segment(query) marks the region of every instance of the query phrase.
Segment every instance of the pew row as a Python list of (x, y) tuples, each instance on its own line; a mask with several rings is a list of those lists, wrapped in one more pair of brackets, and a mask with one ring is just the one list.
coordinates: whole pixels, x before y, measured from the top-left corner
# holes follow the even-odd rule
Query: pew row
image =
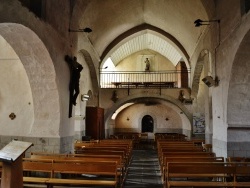
[[(169, 162), (167, 165), (167, 172), (165, 186), (169, 188), (174, 187), (250, 187), (249, 177), (250, 175), (250, 163), (225, 163), (203, 162)], [(241, 177), (248, 177), (248, 181), (244, 181), (247, 179)]]
[(162, 179), (164, 183), (166, 182), (167, 172), (167, 164), (171, 162), (181, 162), (179, 163), (188, 162), (215, 162), (213, 163), (217, 162), (221, 163), (224, 162), (224, 157), (184, 157), (186, 156), (180, 157), (166, 157), (168, 156), (164, 157), (164, 159), (163, 164), (159, 165), (161, 166), (162, 178)]
[(73, 160), (85, 162), (102, 162), (115, 161), (117, 164), (118, 169), (117, 171), (117, 175), (119, 179), (119, 184), (123, 184), (125, 180), (127, 172), (127, 167), (123, 158), (122, 159), (122, 155), (106, 155), (86, 154), (62, 154), (42, 153), (31, 153), (30, 159), (36, 160), (36, 159), (40, 160), (41, 159), (60, 160), (69, 160), (73, 161)]
[[(24, 184), (42, 184), (47, 186), (47, 188), (51, 188), (56, 185), (65, 186), (92, 186), (113, 187), (118, 187), (117, 163), (109, 161), (107, 162), (84, 162), (80, 160), (76, 161), (77, 160), (58, 160), (42, 159), (38, 160), (27, 158), (23, 158), (23, 167), (24, 175), (23, 180)], [(43, 173), (43, 176), (36, 176), (37, 172)]]

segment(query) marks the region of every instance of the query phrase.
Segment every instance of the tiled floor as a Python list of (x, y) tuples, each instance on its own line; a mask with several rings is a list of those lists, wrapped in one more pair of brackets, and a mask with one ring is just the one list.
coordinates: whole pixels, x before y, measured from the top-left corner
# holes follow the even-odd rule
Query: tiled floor
[(134, 149), (131, 163), (129, 167), (127, 176), (126, 180), (124, 184), (124, 188), (163, 188), (163, 185), (161, 179), (161, 174), (156, 150), (149, 146), (150, 147), (145, 146), (147, 147), (143, 147), (140, 149)]

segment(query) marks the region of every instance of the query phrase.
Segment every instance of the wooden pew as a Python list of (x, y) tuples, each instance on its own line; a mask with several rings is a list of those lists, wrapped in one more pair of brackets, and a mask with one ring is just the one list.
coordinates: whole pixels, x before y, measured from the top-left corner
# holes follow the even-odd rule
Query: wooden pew
[(221, 163), (224, 162), (224, 157), (184, 157), (186, 156), (180, 157), (170, 157), (166, 156), (165, 158), (164, 156), (163, 164), (161, 164), (162, 179), (164, 183), (165, 181), (166, 183), (167, 171), (167, 164), (171, 162), (181, 162), (179, 163), (188, 162), (215, 162), (213, 163), (217, 162)]
[(204, 151), (202, 147), (197, 147), (191, 146), (193, 147), (162, 147), (159, 152), (164, 152), (162, 153), (167, 152), (202, 152)]
[(183, 134), (177, 133), (155, 133), (155, 138), (157, 142), (158, 140), (161, 141), (161, 140), (164, 141), (187, 141), (186, 138), (187, 136)]
[(116, 147), (88, 147), (90, 148), (85, 148), (77, 151), (75, 154), (83, 154), (100, 155), (121, 155), (125, 162), (126, 166), (128, 166), (130, 164), (132, 155), (127, 150), (127, 149)]
[(185, 157), (183, 156), (189, 157), (193, 157), (198, 156), (203, 157), (201, 156), (206, 157), (216, 157), (215, 154), (216, 153), (210, 152), (206, 152), (200, 151), (202, 152), (197, 151), (199, 152), (189, 151), (168, 151), (166, 152), (162, 152), (159, 157), (165, 156), (169, 155), (167, 156), (174, 157)]
[(190, 141), (186, 142), (188, 141), (169, 142), (163, 142), (159, 141), (158, 144), (158, 148), (157, 146), (158, 151), (158, 155), (160, 155), (165, 152), (203, 152), (204, 150), (205, 149), (201, 146), (198, 146), (194, 144), (195, 143)]
[[(26, 183), (31, 184), (46, 184), (46, 181), (53, 177), (53, 170), (52, 166), (53, 164), (53, 160), (48, 159), (32, 160), (24, 158), (23, 159), (23, 183), (26, 184)], [(38, 174), (40, 175), (37, 175)]]
[(227, 157), (226, 160), (228, 162), (250, 162), (250, 158), (246, 157)]
[(181, 152), (175, 151), (177, 152), (163, 152), (162, 155), (165, 156), (163, 155), (168, 156), (166, 155), (173, 156), (177, 156), (175, 157), (182, 156), (192, 156), (190, 157), (195, 156), (206, 156), (215, 157), (215, 153), (211, 152), (192, 152), (194, 151), (186, 152)]
[(96, 143), (89, 144), (85, 145), (87, 144), (84, 142), (76, 142), (75, 145), (75, 153), (77, 153), (79, 149), (80, 150), (91, 147), (91, 148), (94, 147), (107, 147), (105, 148), (109, 147), (112, 148), (110, 147), (115, 147), (127, 149), (127, 150), (129, 153), (132, 149), (132, 143), (131, 139), (130, 141), (125, 141), (117, 140), (116, 142), (109, 140), (102, 140)]
[(111, 143), (105, 142), (101, 142), (97, 144), (96, 144), (89, 148), (99, 148), (100, 150), (104, 150), (106, 149), (111, 150), (109, 149), (114, 150), (112, 149), (117, 150), (123, 150), (130, 159), (132, 154), (132, 149), (133, 149), (131, 145), (126, 143), (125, 144), (123, 143)]
[(195, 147), (195, 145), (194, 144), (190, 142), (191, 143), (177, 143), (179, 144), (171, 143), (158, 143), (157, 148), (160, 149), (166, 147)]
[(192, 146), (189, 146), (185, 147), (163, 147), (159, 149), (158, 150), (158, 156), (160, 156), (163, 154), (161, 153), (174, 152), (191, 152), (189, 153), (194, 152), (204, 152), (203, 148), (202, 147)]
[(250, 187), (250, 182), (243, 179), (239, 182), (239, 177), (248, 177), (249, 179), (250, 173), (250, 163), (227, 163), (201, 162), (203, 163), (197, 162), (187, 162), (179, 163), (181, 162), (175, 163), (169, 162), (167, 165), (166, 187), (170, 188), (171, 187)]
[(30, 159), (34, 159), (34, 160), (38, 159), (63, 160), (69, 160), (73, 161), (73, 160), (77, 161), (88, 162), (103, 162), (114, 161), (117, 163), (118, 171), (118, 175), (120, 182), (120, 184), (123, 184), (124, 181), (127, 173), (127, 167), (124, 161), (123, 160), (121, 155), (95, 155), (97, 154), (91, 155), (72, 154), (70, 154), (66, 155), (49, 153), (39, 153), (41, 154), (32, 153), (30, 157)]
[(158, 140), (157, 142), (157, 146), (168, 145), (191, 145), (195, 146), (195, 143), (191, 141), (170, 141), (162, 140)]
[[(110, 162), (85, 162), (72, 160), (45, 160), (23, 159), (23, 170), (26, 172), (46, 172), (48, 175), (48, 177), (34, 177), (24, 176), (23, 179), (24, 183), (31, 183), (44, 184), (51, 188), (55, 185), (72, 186), (72, 185), (85, 186), (101, 186), (105, 187), (108, 186), (117, 187), (118, 183), (117, 168), (117, 163), (109, 161)], [(96, 175), (99, 178), (94, 179), (87, 176), (83, 179), (82, 174)], [(109, 179), (103, 177), (108, 175)], [(62, 174), (67, 174), (67, 176), (62, 176)], [(76, 178), (79, 176), (81, 178)]]
[(75, 147), (80, 147), (81, 149), (82, 145), (84, 147), (92, 146), (96, 146), (99, 145), (99, 146), (103, 145), (116, 146), (126, 146), (132, 148), (133, 144), (133, 140), (131, 139), (106, 139), (102, 140), (99, 140), (94, 142), (88, 141), (77, 141), (74, 143)]
[(161, 153), (158, 157), (159, 157), (159, 160), (160, 164), (163, 164), (163, 161), (165, 156), (172, 157), (185, 157), (183, 156), (188, 157), (216, 157), (215, 153), (211, 152), (163, 152), (165, 153)]
[(98, 155), (118, 155), (122, 156), (122, 158), (126, 166), (128, 166), (130, 162), (131, 158), (125, 153), (127, 152), (121, 151), (107, 150), (103, 150), (94, 149), (90, 150), (85, 150), (77, 153), (75, 154), (86, 155), (93, 155), (91, 156)]

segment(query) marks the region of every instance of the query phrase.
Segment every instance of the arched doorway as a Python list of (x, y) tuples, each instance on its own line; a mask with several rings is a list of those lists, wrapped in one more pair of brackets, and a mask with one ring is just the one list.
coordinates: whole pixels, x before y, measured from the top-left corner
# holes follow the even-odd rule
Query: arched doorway
[(149, 115), (145, 115), (142, 119), (141, 125), (142, 127), (141, 131), (142, 133), (146, 132), (150, 132), (153, 133), (154, 127), (154, 123), (153, 118)]

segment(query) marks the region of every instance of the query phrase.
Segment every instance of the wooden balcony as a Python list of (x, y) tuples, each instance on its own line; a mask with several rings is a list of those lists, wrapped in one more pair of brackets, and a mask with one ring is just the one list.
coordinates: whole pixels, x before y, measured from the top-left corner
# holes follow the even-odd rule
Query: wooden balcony
[(154, 89), (161, 88), (188, 88), (190, 84), (189, 81), (190, 75), (190, 71), (178, 71), (174, 70), (172, 71), (159, 71), (155, 72), (145, 71), (138, 72), (140, 71), (131, 71), (127, 72), (123, 71), (116, 71), (112, 72), (106, 71), (100, 72), (100, 84), (101, 88), (133, 88), (137, 89), (146, 88), (150, 88)]

